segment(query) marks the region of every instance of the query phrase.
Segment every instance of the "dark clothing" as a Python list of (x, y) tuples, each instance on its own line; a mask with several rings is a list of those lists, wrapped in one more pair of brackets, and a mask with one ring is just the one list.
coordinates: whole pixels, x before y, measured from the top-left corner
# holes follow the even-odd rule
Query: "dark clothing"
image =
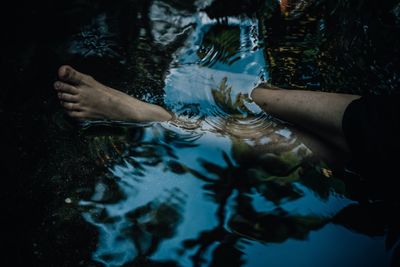
[(400, 196), (400, 190), (395, 186), (398, 182), (400, 170), (400, 136), (399, 131), (400, 127), (400, 95), (394, 95), (390, 96), (365, 96), (352, 102), (347, 108), (344, 114), (342, 125), (346, 140), (352, 154), (352, 164), (355, 169), (373, 190), (378, 190), (384, 193), (392, 194), (398, 191)]

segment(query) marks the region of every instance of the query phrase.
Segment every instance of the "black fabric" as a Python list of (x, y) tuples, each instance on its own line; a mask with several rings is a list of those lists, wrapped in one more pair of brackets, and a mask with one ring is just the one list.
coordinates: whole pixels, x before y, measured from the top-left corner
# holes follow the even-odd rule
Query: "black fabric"
[(352, 155), (352, 165), (356, 171), (360, 173), (361, 177), (375, 190), (389, 194), (393, 194), (398, 183), (400, 163), (399, 129), (400, 123), (400, 95), (393, 95), (389, 96), (365, 96), (353, 101), (347, 108), (344, 114), (342, 125), (344, 134)]

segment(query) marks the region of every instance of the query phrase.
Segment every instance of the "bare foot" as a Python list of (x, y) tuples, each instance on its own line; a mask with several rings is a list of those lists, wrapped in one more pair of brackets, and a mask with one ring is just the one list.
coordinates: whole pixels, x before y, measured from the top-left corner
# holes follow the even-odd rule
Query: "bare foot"
[(163, 108), (159, 106), (143, 102), (124, 93), (106, 86), (98, 82), (90, 76), (81, 73), (68, 66), (61, 66), (58, 71), (59, 81), (54, 82), (54, 87), (57, 92), (61, 104), (65, 109), (68, 115), (76, 119), (81, 120), (102, 119), (132, 121), (166, 121), (172, 118), (171, 114)]

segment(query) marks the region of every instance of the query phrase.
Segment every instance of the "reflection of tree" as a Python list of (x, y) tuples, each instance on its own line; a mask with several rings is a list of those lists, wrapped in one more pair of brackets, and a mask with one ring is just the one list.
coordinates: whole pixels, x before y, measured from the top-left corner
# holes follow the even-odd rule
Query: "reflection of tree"
[[(224, 164), (218, 164), (204, 159), (200, 159), (202, 170), (196, 170), (186, 166), (180, 166), (180, 170), (190, 173), (205, 183), (203, 187), (207, 194), (218, 206), (216, 213), (218, 225), (212, 229), (200, 233), (196, 238), (183, 241), (184, 252), (193, 251), (192, 258), (194, 266), (200, 266), (206, 261), (205, 256), (212, 250), (211, 265), (223, 262), (229, 262), (230, 266), (240, 266), (244, 263), (240, 247), (247, 238), (269, 243), (280, 243), (292, 238), (297, 239), (306, 239), (310, 232), (321, 228), (330, 223), (340, 224), (352, 230), (369, 235), (383, 235), (386, 228), (390, 230), (387, 236), (387, 248), (398, 251), (399, 233), (399, 224), (393, 213), (398, 209), (398, 205), (354, 204), (345, 208), (336, 215), (331, 217), (312, 215), (302, 215), (292, 214), (282, 209), (282, 203), (300, 198), (304, 194), (298, 184), (303, 185), (315, 193), (320, 199), (328, 199), (332, 192), (340, 194), (345, 194), (343, 182), (332, 176), (324, 164), (314, 159), (307, 150), (294, 136), (284, 137), (278, 134), (280, 129), (275, 124), (261, 134), (242, 134), (238, 129), (232, 130), (232, 125), (227, 124), (223, 131), (232, 140), (232, 158), (223, 152)], [(232, 101), (229, 88), (224, 80), (221, 84), (220, 90), (213, 92), (215, 100), (220, 108), (226, 111), (232, 111), (234, 117), (239, 115), (240, 120), (246, 120), (246, 112), (238, 112), (238, 107), (243, 106), (238, 102), (243, 100)], [(276, 206), (270, 212), (258, 212), (252, 205), (254, 191), (258, 192), (266, 201)], [(268, 142), (259, 142), (264, 137), (268, 137)], [(229, 216), (226, 211), (231, 206), (235, 207), (229, 211)], [(393, 262), (399, 260), (395, 256)]]
[[(231, 162), (227, 155), (224, 155), (226, 163), (223, 167), (207, 161), (202, 162), (205, 171), (199, 172), (193, 170), (189, 170), (193, 175), (206, 183), (203, 188), (218, 206), (216, 214), (218, 221), (218, 226), (211, 230), (200, 233), (197, 239), (191, 240), (185, 240), (184, 245), (186, 250), (196, 249), (192, 258), (195, 266), (200, 266), (205, 259), (203, 258), (207, 251), (217, 244), (218, 244), (213, 253), (212, 262), (216, 262), (231, 261), (232, 266), (239, 266), (243, 263), (242, 254), (239, 249), (241, 240), (240, 237), (244, 237), (267, 242), (282, 242), (290, 238), (304, 239), (311, 230), (317, 229), (323, 226), (326, 220), (317, 216), (297, 216), (291, 215), (278, 208), (272, 213), (260, 213), (255, 211), (251, 204), (252, 200), (250, 196), (252, 189), (256, 189), (268, 200), (278, 204), (285, 199), (299, 198), (298, 192), (293, 184), (280, 184), (280, 182), (264, 182), (247, 170), (255, 166), (247, 165), (238, 165)], [(234, 196), (235, 210), (234, 214), (227, 218), (226, 212), (228, 199)], [(227, 259), (223, 256), (226, 251), (235, 252)], [(224, 227), (224, 223), (228, 218), (229, 231)], [(323, 179), (321, 176), (317, 179)]]
[[(174, 172), (174, 168), (173, 159), (177, 158), (172, 148), (190, 148), (198, 146), (192, 142), (200, 137), (197, 133), (179, 134), (173, 131), (168, 131), (158, 124), (148, 125), (139, 124), (130, 126), (104, 125), (92, 125), (86, 129), (86, 135), (92, 137), (89, 139), (89, 147), (94, 158), (97, 158), (100, 166), (112, 166), (116, 164), (120, 164), (124, 165), (128, 164), (132, 165), (135, 176), (144, 176), (144, 170), (146, 166), (155, 166), (162, 163)], [(97, 134), (91, 136), (91, 133)]]
[(230, 234), (222, 226), (218, 226), (211, 230), (202, 232), (199, 235), (197, 239), (193, 239), (184, 241), (183, 246), (185, 250), (191, 250), (197, 247), (197, 249), (192, 257), (193, 266), (200, 266), (207, 261), (203, 257), (213, 245), (218, 244), (216, 248), (214, 249), (210, 265), (208, 266), (241, 266), (244, 261), (241, 259), (242, 253), (238, 244), (239, 238)]
[[(250, 196), (252, 190), (256, 190), (267, 199), (279, 206), (283, 200), (299, 198), (301, 194), (292, 183), (300, 180), (301, 173), (312, 168), (303, 162), (308, 153), (294, 137), (287, 138), (277, 133), (278, 128), (272, 127), (264, 128), (262, 133), (252, 128), (253, 134), (247, 134), (246, 128), (252, 125), (239, 126), (238, 120), (245, 121), (251, 114), (244, 104), (248, 100), (246, 96), (238, 96), (234, 102), (231, 98), (231, 90), (225, 78), (218, 87), (212, 90), (216, 105), (227, 114), (223, 121), (222, 129), (216, 129), (219, 133), (229, 136), (232, 142), (232, 158), (223, 151), (224, 164), (217, 164), (204, 159), (201, 160), (202, 170), (198, 170), (176, 163), (182, 172), (188, 172), (205, 183), (203, 187), (207, 194), (218, 206), (216, 213), (218, 224), (215, 228), (203, 232), (195, 239), (187, 240), (183, 243), (184, 251), (194, 250), (192, 258), (195, 266), (200, 266), (205, 260), (205, 256), (213, 247), (213, 254), (211, 260), (211, 266), (218, 266), (223, 263), (233, 266), (239, 266), (243, 265), (242, 253), (240, 249), (241, 235), (258, 239), (266, 229), (282, 237), (266, 236), (267, 241), (285, 240), (290, 237), (304, 238), (309, 230), (307, 226), (314, 226), (310, 229), (316, 229), (319, 225), (314, 218), (298, 217), (283, 217), (261, 214), (257, 213), (251, 205), (252, 200)], [(228, 201), (232, 197), (235, 204), (235, 213), (228, 218), (226, 212)], [(233, 233), (227, 230), (225, 225), (227, 221)], [(264, 137), (268, 138), (268, 143), (259, 141)], [(276, 219), (274, 224), (268, 223), (272, 218)], [(278, 231), (279, 226), (285, 230)]]
[(168, 194), (166, 198), (162, 200), (158, 199), (152, 201), (143, 206), (136, 208), (127, 214), (127, 216), (132, 223), (132, 224), (129, 228), (125, 229), (124, 233), (132, 238), (138, 253), (137, 258), (147, 257), (156, 252), (162, 240), (170, 238), (174, 236), (178, 226), (182, 220), (183, 208), (185, 204), (185, 194), (176, 187), (168, 192)]
[[(347, 207), (331, 218), (317, 215), (301, 215), (289, 213), (282, 208), (283, 203), (301, 198), (303, 194), (300, 184), (311, 190), (321, 199), (328, 199), (332, 192), (345, 194), (344, 186), (341, 181), (324, 173), (327, 167), (313, 158), (308, 151), (295, 136), (286, 137), (279, 134), (280, 127), (270, 123), (268, 128), (263, 128), (263, 133), (243, 134), (241, 127), (233, 129), (237, 120), (251, 119), (251, 114), (244, 104), (248, 100), (239, 97), (234, 101), (230, 98), (231, 91), (225, 78), (218, 88), (213, 88), (215, 101), (222, 110), (233, 114), (234, 120), (227, 115), (226, 121), (232, 122), (225, 125), (224, 134), (232, 140), (232, 151), (230, 155), (223, 153), (224, 164), (217, 164), (206, 159), (201, 159), (201, 169), (194, 169), (181, 163), (174, 154), (172, 147), (193, 147), (196, 135), (183, 135), (173, 131), (158, 131), (156, 126), (152, 131), (153, 139), (148, 139), (149, 129), (133, 127), (125, 132), (125, 137), (114, 134), (111, 139), (100, 139), (96, 142), (103, 142), (103, 146), (97, 146), (102, 152), (98, 154), (113, 164), (128, 161), (138, 173), (144, 173), (145, 166), (164, 165), (166, 169), (177, 174), (190, 173), (195, 177), (203, 181), (206, 195), (218, 205), (216, 213), (218, 223), (216, 227), (199, 233), (197, 237), (183, 241), (182, 253), (192, 253), (193, 266), (202, 266), (208, 259), (211, 266), (219, 266), (223, 263), (233, 266), (241, 266), (244, 262), (241, 247), (247, 238), (268, 243), (280, 243), (290, 239), (305, 239), (311, 231), (317, 230), (329, 223), (340, 224), (354, 231), (369, 235), (383, 235), (385, 230), (389, 229), (387, 236), (387, 249), (398, 249), (399, 232), (398, 223), (392, 213), (399, 207), (371, 204), (355, 204)], [(139, 266), (157, 250), (162, 240), (172, 237), (182, 216), (182, 210), (171, 205), (169, 200), (163, 201), (153, 201), (130, 212), (128, 216), (132, 223), (131, 227), (126, 229), (125, 234), (131, 236), (139, 253), (132, 266)], [(274, 206), (269, 212), (257, 212), (252, 205), (254, 191)], [(112, 154), (116, 147), (124, 153)], [(233, 204), (234, 209), (228, 214), (227, 210)], [(103, 155), (110, 148), (109, 157)], [(108, 127), (114, 131), (119, 127)], [(260, 141), (267, 137), (266, 143)], [(131, 144), (121, 148), (124, 143)], [(211, 259), (206, 258), (212, 252)]]
[[(114, 240), (119, 239), (129, 239), (134, 245), (136, 251), (127, 253), (133, 253), (134, 259), (123, 266), (158, 266), (157, 264), (169, 266), (179, 266), (175, 261), (156, 261), (147, 259), (157, 251), (162, 241), (174, 237), (177, 228), (181, 221), (187, 196), (178, 188), (174, 188), (168, 191), (162, 196), (155, 199), (124, 214), (123, 218), (111, 216), (103, 206), (105, 204), (123, 203), (127, 197), (124, 192), (123, 187), (126, 181), (121, 180), (121, 177), (110, 174), (98, 178), (94, 187), (94, 192), (89, 199), (89, 204), (81, 208), (91, 219), (96, 224), (105, 225), (114, 225), (119, 229), (109, 236)], [(148, 167), (162, 166), (164, 170), (179, 174), (185, 172), (178, 163), (175, 148), (192, 148), (198, 146), (192, 142), (198, 138), (197, 134), (190, 133), (186, 134), (167, 130), (161, 124), (123, 126), (113, 125), (99, 125), (92, 125), (85, 129), (85, 134), (88, 140), (88, 145), (94, 158), (98, 158), (101, 166), (106, 166), (111, 169), (115, 166), (121, 166), (126, 167), (127, 177), (136, 183), (141, 183), (146, 179), (145, 175)], [(99, 253), (97, 259), (106, 262), (111, 262), (115, 259), (119, 262), (127, 262), (123, 258), (126, 254), (121, 252), (116, 248), (115, 252), (107, 250), (105, 252), (100, 249), (95, 253)], [(118, 226), (123, 222), (123, 227)]]
[(240, 59), (240, 55), (238, 53), (240, 50), (240, 31), (239, 27), (225, 25), (215, 24), (209, 29), (205, 35), (200, 48), (197, 52), (197, 54), (200, 58), (202, 63), (207, 66), (212, 66), (219, 61), (220, 62), (228, 64), (232, 64), (236, 61)]
[(227, 77), (224, 77), (217, 88), (211, 88), (211, 92), (216, 104), (220, 108), (229, 115), (240, 114), (246, 115), (251, 112), (248, 109), (244, 104), (249, 101), (248, 95), (239, 93), (233, 102), (231, 95), (232, 87), (229, 86), (227, 82)]
[[(106, 231), (104, 237), (108, 241), (103, 241), (98, 244), (98, 250), (95, 254), (95, 260), (107, 264), (125, 264), (122, 266), (152, 266), (155, 264), (169, 264), (172, 266), (178, 266), (174, 260), (162, 261), (155, 261), (149, 259), (158, 249), (163, 240), (169, 239), (175, 236), (177, 228), (182, 221), (187, 195), (176, 187), (166, 191), (160, 196), (123, 214), (123, 216), (113, 216), (108, 213), (107, 209), (100, 205), (95, 205), (91, 204), (84, 208), (88, 210), (85, 216), (90, 216), (90, 220), (97, 225), (110, 229), (108, 226), (112, 224), (111, 233)], [(135, 248), (127, 250), (121, 250), (120, 245), (127, 241)], [(116, 245), (111, 250), (107, 247), (110, 243)], [(132, 260), (128, 259), (133, 256)]]
[[(233, 261), (232, 266), (240, 266), (239, 262), (244, 262), (241, 258), (240, 245), (243, 241), (241, 237), (269, 243), (280, 243), (292, 238), (297, 239), (305, 239), (310, 232), (321, 228), (329, 223), (340, 224), (354, 231), (373, 236), (386, 234), (387, 250), (394, 250), (393, 262), (399, 261), (398, 256), (400, 233), (399, 223), (396, 212), (399, 207), (390, 203), (354, 204), (347, 207), (331, 218), (317, 215), (301, 215), (291, 214), (279, 207), (279, 203), (296, 199), (302, 196), (302, 192), (297, 188), (294, 182), (300, 183), (308, 187), (315, 192), (322, 198), (328, 198), (332, 190), (343, 193), (342, 184), (332, 177), (328, 179), (318, 172), (315, 167), (305, 163), (299, 166), (300, 170), (297, 174), (286, 176), (277, 176), (269, 181), (268, 176), (264, 174), (261, 178), (249, 173), (247, 169), (255, 166), (238, 165), (230, 161), (228, 157), (224, 155), (226, 162), (223, 167), (206, 161), (202, 163), (204, 171), (200, 172), (189, 170), (193, 175), (206, 183), (203, 188), (218, 206), (216, 215), (219, 223), (217, 227), (199, 234), (198, 238), (191, 240), (187, 240), (182, 244), (188, 252), (196, 248), (192, 259), (195, 266), (200, 266), (207, 251), (213, 248), (214, 252), (212, 261), (220, 261), (218, 251), (226, 249), (235, 251), (229, 259)], [(270, 212), (256, 212), (251, 204), (252, 202), (251, 189), (257, 190), (266, 200), (276, 204), (276, 208)], [(227, 218), (227, 200), (234, 196), (235, 211)], [(228, 220), (228, 231), (223, 225)], [(214, 248), (215, 244), (220, 244)]]

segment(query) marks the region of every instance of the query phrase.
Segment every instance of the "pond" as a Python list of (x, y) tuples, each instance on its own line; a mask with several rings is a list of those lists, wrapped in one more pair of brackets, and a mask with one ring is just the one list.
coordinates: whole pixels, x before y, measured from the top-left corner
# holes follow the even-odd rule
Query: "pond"
[[(33, 212), (29, 229), (32, 233), (29, 245), (35, 262), (43, 266), (366, 266), (390, 266), (396, 261), (395, 254), (399, 249), (398, 226), (393, 210), (399, 204), (369, 201), (347, 182), (351, 174), (336, 170), (335, 165), (321, 156), (292, 126), (265, 113), (251, 100), (250, 93), (259, 83), (270, 82), (285, 87), (329, 91), (345, 91), (345, 85), (356, 83), (336, 72), (328, 77), (333, 68), (326, 63), (356, 69), (354, 61), (348, 66), (344, 58), (331, 56), (338, 49), (325, 43), (333, 38), (329, 29), (329, 18), (321, 15), (317, 8), (330, 8), (315, 1), (244, 1), (231, 7), (224, 1), (155, 1), (126, 1), (113, 5), (101, 2), (79, 1), (54, 5), (67, 26), (45, 45), (31, 40), (31, 50), (56, 58), (50, 67), (68, 63), (104, 82), (142, 100), (162, 105), (176, 114), (176, 120), (163, 123), (122, 123), (94, 122), (76, 123), (66, 117), (49, 89), (44, 111), (38, 110), (37, 119), (46, 130), (37, 129), (35, 152), (27, 156), (33, 167), (25, 172), (34, 178), (31, 191)], [(384, 70), (377, 62), (373, 73), (392, 75), (391, 64)], [(397, 84), (394, 79), (379, 85), (392, 92)], [(364, 81), (358, 80), (359, 84), (346, 92), (360, 93)], [(368, 37), (356, 35), (352, 42)], [(43, 85), (53, 80), (45, 75)], [(35, 154), (42, 158), (36, 161), (31, 160)], [(364, 61), (356, 66), (362, 69)]]

